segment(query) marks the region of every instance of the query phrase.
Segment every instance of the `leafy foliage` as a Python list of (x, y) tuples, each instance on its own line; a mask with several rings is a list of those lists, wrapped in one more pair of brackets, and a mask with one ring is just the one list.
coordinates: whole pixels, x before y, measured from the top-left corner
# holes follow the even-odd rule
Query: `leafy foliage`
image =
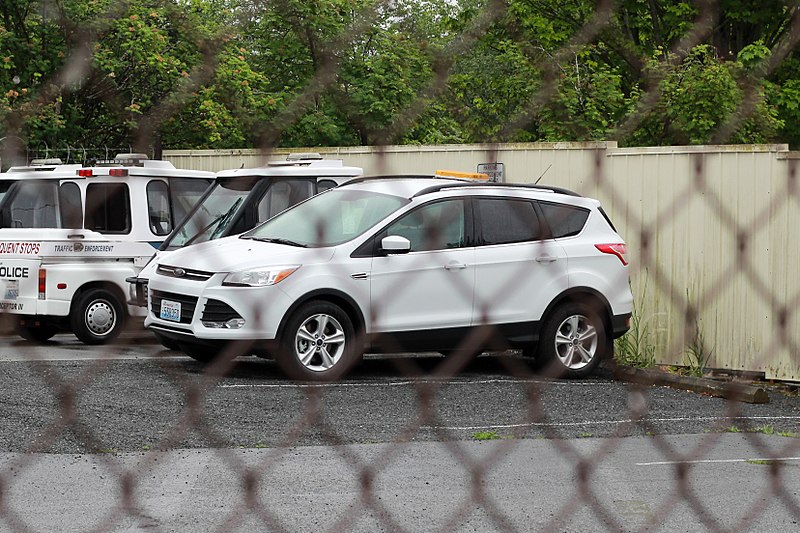
[(800, 62), (792, 50), (786, 53), (796, 9), (781, 0), (721, 0), (710, 10), (692, 1), (640, 0), (597, 2), (590, 0), (366, 0), (131, 0), (121, 3), (104, 0), (0, 0), (0, 138), (20, 139), (30, 150), (115, 147), (228, 148), (266, 145), (301, 146), (530, 141), (618, 140), (623, 145), (778, 142), (800, 146)]

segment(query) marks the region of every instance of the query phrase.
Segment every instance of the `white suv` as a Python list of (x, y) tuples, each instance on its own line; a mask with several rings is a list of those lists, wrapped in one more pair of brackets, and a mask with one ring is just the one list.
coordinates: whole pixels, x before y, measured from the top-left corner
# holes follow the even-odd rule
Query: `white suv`
[(519, 348), (562, 376), (577, 377), (591, 373), (612, 351), (612, 340), (628, 331), (632, 305), (625, 245), (597, 201), (561, 189), (424, 177), (360, 178), (300, 203), (247, 233), (177, 250), (158, 266), (149, 283), (149, 310), (145, 325), (177, 343), (186, 354), (205, 362), (224, 352), (227, 356), (250, 353), (274, 358), (285, 373), (298, 380), (331, 380), (340, 378), (359, 361), (364, 351), (401, 352), (411, 351), (478, 352), (482, 349)]

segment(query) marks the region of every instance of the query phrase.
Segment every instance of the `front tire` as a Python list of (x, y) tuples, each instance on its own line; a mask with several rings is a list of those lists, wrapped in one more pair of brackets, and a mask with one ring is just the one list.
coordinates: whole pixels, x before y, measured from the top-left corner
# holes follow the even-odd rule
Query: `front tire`
[(105, 344), (115, 339), (119, 334), (124, 326), (125, 320), (125, 312), (121, 301), (112, 293), (104, 289), (90, 289), (81, 295), (71, 313), (70, 319), (72, 330), (76, 337), (84, 343), (90, 345)]
[(556, 308), (545, 321), (540, 336), (536, 357), (536, 366), (546, 374), (556, 377), (580, 378), (591, 374), (603, 359), (607, 357), (611, 349), (604, 321), (593, 307), (582, 303), (569, 303)]
[(279, 349), (275, 355), (275, 360), (283, 372), (293, 379), (304, 381), (332, 381), (341, 378), (361, 359), (362, 351), (357, 346), (355, 331), (352, 320), (339, 306), (328, 302), (316, 301), (301, 306), (288, 320), (281, 336)]

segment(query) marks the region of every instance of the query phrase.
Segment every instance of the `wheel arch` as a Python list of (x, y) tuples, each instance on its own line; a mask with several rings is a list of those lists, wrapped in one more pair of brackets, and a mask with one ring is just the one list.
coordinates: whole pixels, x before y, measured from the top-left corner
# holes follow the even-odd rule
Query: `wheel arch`
[(611, 306), (607, 299), (598, 291), (590, 287), (575, 287), (567, 290), (556, 297), (548, 306), (542, 316), (542, 321), (546, 320), (554, 310), (563, 305), (569, 303), (578, 303), (589, 304), (602, 320), (607, 333), (612, 331), (612, 311)]
[(113, 294), (119, 302), (122, 308), (123, 316), (128, 317), (127, 297), (124, 290), (115, 283), (108, 281), (92, 281), (84, 284), (76, 290), (73, 296), (70, 307), (70, 315), (75, 311), (75, 307), (83, 295), (88, 291), (95, 289), (100, 289), (105, 290)]
[(365, 330), (365, 318), (360, 308), (354, 299), (344, 292), (332, 289), (320, 289), (306, 293), (292, 304), (281, 319), (277, 332), (276, 338), (281, 338), (287, 322), (292, 315), (303, 305), (311, 301), (325, 301), (339, 306), (351, 319), (357, 336), (363, 334)]

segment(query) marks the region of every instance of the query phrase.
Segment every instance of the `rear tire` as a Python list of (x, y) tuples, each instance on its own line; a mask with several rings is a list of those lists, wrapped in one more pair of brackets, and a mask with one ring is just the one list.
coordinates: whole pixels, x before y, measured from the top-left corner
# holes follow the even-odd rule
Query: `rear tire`
[(24, 339), (33, 342), (45, 342), (52, 338), (60, 330), (57, 326), (46, 324), (35, 326), (30, 326), (21, 324), (17, 324), (15, 328), (17, 334)]
[(82, 294), (74, 306), (70, 315), (71, 328), (76, 337), (84, 343), (90, 345), (105, 344), (115, 339), (119, 334), (124, 326), (125, 320), (125, 310), (120, 300), (109, 290), (95, 288), (87, 291)]
[(580, 378), (592, 374), (597, 367), (611, 352), (611, 346), (604, 322), (594, 307), (584, 303), (572, 302), (560, 306), (553, 311), (545, 321), (541, 332), (534, 366), (542, 370), (544, 374), (555, 377)]
[(332, 381), (342, 378), (362, 357), (362, 350), (358, 348), (354, 326), (348, 315), (337, 305), (322, 301), (313, 301), (303, 305), (289, 318), (281, 335), (279, 348), (275, 354), (275, 359), (282, 371), (292, 379), (303, 381)]

